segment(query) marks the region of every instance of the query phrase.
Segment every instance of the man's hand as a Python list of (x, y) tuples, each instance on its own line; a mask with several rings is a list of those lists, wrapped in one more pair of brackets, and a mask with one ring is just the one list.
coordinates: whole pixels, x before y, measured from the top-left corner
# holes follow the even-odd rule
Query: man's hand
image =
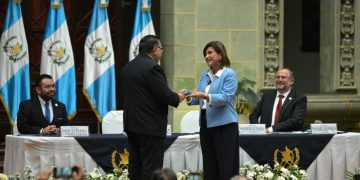
[(59, 131), (58, 127), (57, 129), (55, 125), (49, 125), (51, 126), (47, 126), (45, 129), (44, 127), (42, 133), (46, 135), (51, 134), (55, 134), (59, 132)]
[(266, 128), (265, 131), (265, 133), (270, 133), (269, 128)]
[(184, 100), (185, 98), (185, 96), (183, 92), (179, 92), (176, 94), (178, 94), (180, 101), (180, 102)]

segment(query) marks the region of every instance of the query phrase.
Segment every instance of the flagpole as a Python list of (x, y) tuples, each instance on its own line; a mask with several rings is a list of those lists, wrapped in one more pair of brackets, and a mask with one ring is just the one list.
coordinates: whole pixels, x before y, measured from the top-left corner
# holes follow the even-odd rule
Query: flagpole
[(99, 121), (97, 121), (97, 134), (101, 134), (100, 130), (101, 128), (101, 122)]

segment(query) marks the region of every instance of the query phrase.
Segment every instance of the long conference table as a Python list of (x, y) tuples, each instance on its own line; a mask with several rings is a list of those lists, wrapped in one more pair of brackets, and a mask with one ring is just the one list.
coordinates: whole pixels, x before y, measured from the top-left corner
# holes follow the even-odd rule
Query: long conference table
[[(292, 153), (294, 158), (291, 161), (300, 163), (300, 167), (306, 169), (309, 180), (336, 180), (345, 179), (345, 174), (347, 170), (353, 170), (360, 167), (360, 133), (348, 133), (332, 135), (294, 134), (284, 133), (279, 134), (261, 135), (239, 135), (240, 161), (240, 166), (248, 162), (261, 164), (268, 163), (273, 164), (275, 155), (284, 152)], [(35, 175), (44, 170), (54, 166), (60, 167), (78, 164), (91, 171), (95, 168), (99, 168), (103, 172), (109, 170), (114, 163), (114, 154), (123, 153), (126, 146), (127, 138), (123, 135), (91, 135), (88, 137), (59, 137), (37, 136), (21, 136), (7, 135), (4, 166), (4, 173), (8, 175), (13, 175), (16, 173), (22, 173), (25, 166), (30, 166)], [(186, 169), (196, 172), (202, 171), (202, 156), (198, 134), (192, 134), (188, 135), (174, 135), (167, 138), (164, 162), (164, 167), (173, 169), (176, 172)], [(282, 163), (285, 157), (279, 157), (278, 162)]]

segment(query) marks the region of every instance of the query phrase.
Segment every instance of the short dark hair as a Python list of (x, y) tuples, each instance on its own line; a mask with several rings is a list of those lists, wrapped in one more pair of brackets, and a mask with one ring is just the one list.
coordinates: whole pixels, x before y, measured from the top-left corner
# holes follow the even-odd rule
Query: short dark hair
[(177, 177), (173, 170), (166, 168), (162, 169), (159, 169), (153, 172), (151, 180), (177, 180)]
[(39, 75), (35, 82), (35, 86), (38, 87), (40, 87), (41, 83), (42, 80), (45, 79), (53, 79), (52, 76), (51, 76), (47, 74), (42, 74), (40, 75)]
[(155, 47), (159, 45), (160, 45), (160, 40), (157, 36), (153, 35), (148, 35), (144, 37), (140, 40), (139, 47), (139, 53), (144, 54), (149, 54), (152, 50)]
[(203, 53), (204, 58), (206, 56), (206, 52), (209, 47), (212, 47), (216, 53), (220, 54), (221, 57), (220, 66), (222, 69), (225, 65), (225, 67), (230, 67), (230, 61), (227, 54), (225, 47), (223, 43), (219, 41), (212, 41), (208, 43), (204, 46)]

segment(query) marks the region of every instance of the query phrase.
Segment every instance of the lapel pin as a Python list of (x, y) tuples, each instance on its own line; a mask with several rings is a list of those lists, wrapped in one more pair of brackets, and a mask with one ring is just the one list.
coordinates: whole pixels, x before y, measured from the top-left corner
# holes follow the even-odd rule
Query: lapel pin
[(289, 97), (289, 100), (292, 100), (292, 97)]
[(55, 104), (56, 108), (58, 105), (56, 102)]

